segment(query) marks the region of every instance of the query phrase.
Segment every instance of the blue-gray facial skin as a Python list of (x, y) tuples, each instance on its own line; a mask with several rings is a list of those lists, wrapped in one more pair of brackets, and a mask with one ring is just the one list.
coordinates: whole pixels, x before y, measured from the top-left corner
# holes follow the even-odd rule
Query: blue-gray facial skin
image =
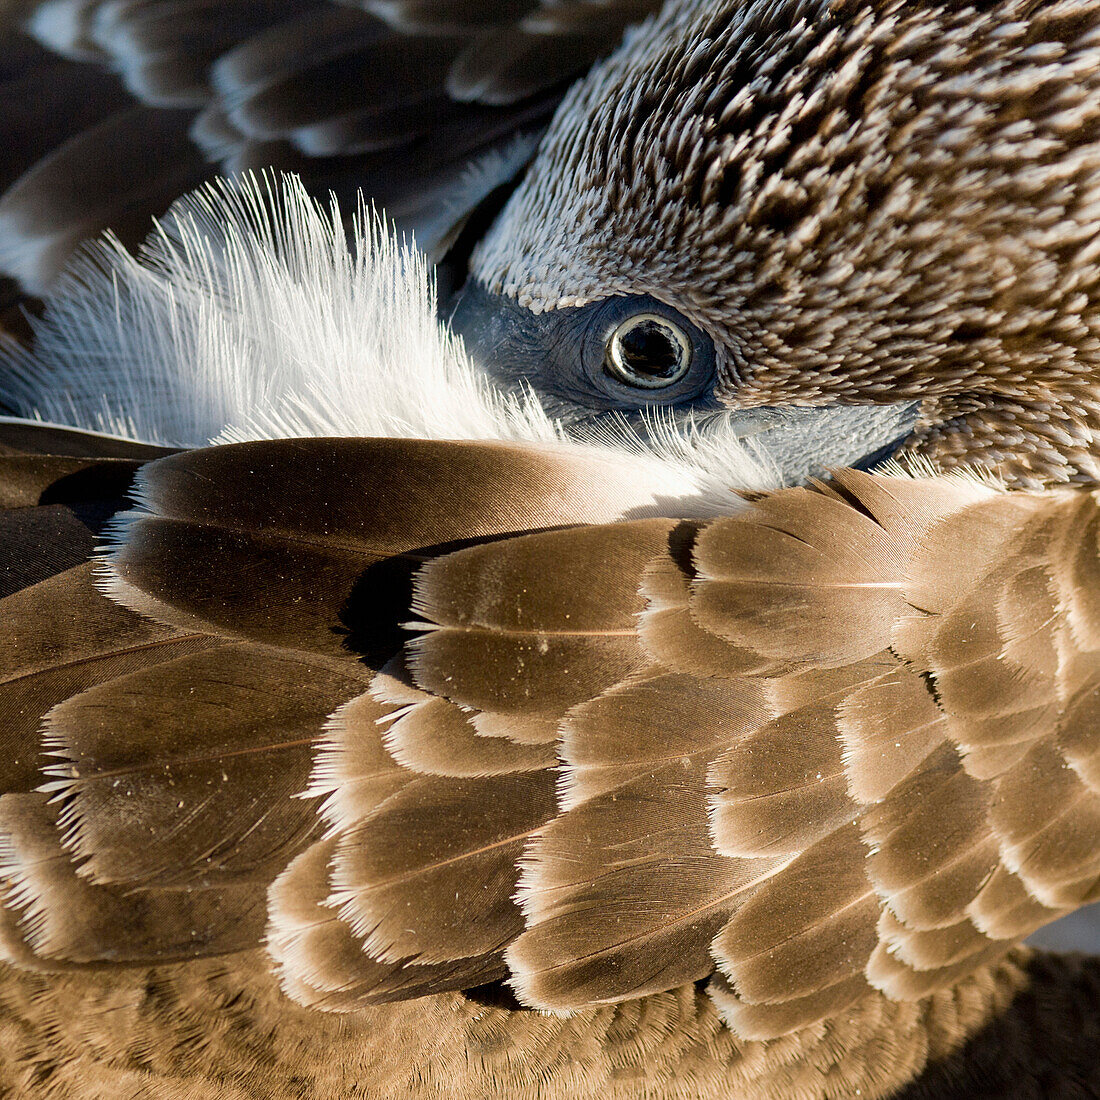
[(455, 300), (450, 315), (451, 328), (461, 335), (473, 360), (506, 391), (528, 386), (537, 393), (549, 412), (578, 434), (591, 434), (603, 421), (629, 424), (631, 432), (644, 437), (653, 421), (651, 412), (661, 409), (696, 426), (721, 416), (725, 433), (743, 441), (770, 464), (782, 485), (800, 484), (840, 467), (870, 468), (892, 455), (912, 432), (919, 417), (919, 402), (809, 407), (727, 409), (715, 399), (715, 349), (710, 337), (672, 308), (649, 296), (612, 296), (582, 306), (535, 313), (508, 296), (495, 294), (472, 279)]

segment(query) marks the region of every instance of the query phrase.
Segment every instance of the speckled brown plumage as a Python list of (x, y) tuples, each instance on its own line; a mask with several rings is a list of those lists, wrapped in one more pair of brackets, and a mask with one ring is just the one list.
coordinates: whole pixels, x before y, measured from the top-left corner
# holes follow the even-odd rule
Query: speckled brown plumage
[(734, 407), (922, 398), (927, 424), (909, 446), (943, 466), (982, 464), (1023, 485), (1095, 479), (1096, 385), (1100, 308), (1096, 199), (1100, 170), (1100, 5), (1028, 0), (970, 5), (842, 0), (762, 0), (745, 4), (675, 3), (570, 91), (527, 177), (475, 257), (472, 270), (487, 284), (541, 311), (612, 294), (650, 294), (677, 308), (714, 338), (719, 358), (718, 397)]

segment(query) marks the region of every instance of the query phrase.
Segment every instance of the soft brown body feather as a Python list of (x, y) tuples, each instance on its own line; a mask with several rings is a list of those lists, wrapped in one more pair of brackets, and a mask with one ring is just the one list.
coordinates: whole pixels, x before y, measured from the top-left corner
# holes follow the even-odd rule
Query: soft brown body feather
[[(1031, 957), (1016, 945), (1033, 930), (1100, 897), (1099, 504), (1095, 490), (1045, 487), (1096, 480), (1096, 111), (1100, 6), (1081, 3), (782, 2), (673, 4), (569, 94), (531, 171), (472, 260), (475, 277), (540, 312), (614, 294), (647, 294), (681, 311), (715, 341), (719, 401), (729, 407), (922, 399), (922, 420), (906, 447), (938, 465), (983, 464), (1030, 493), (1007, 493), (972, 480), (838, 474), (831, 484), (773, 494), (724, 519), (683, 522), (626, 463), (555, 448), (354, 439), (266, 442), (173, 454), (24, 423), (0, 452), (0, 702), (5, 770), (0, 812), (2, 1086), (14, 1096), (329, 1096), (726, 1097), (975, 1096), (971, 1070), (997, 1062), (994, 1095), (1091, 1094), (1096, 1081), (1096, 966)], [(432, 225), (439, 247), (528, 154), (471, 186), (457, 209), (426, 215), (479, 153), (543, 122), (562, 83), (652, 5), (368, 3), (393, 29), (357, 12), (185, 1), (164, 5), (63, 4), (68, 21), (36, 23), (36, 3), (14, 13), (54, 47), (115, 65), (144, 106), (97, 84), (70, 125), (26, 140), (27, 168), (0, 200), (0, 260), (30, 286), (45, 286), (77, 242), (108, 224), (130, 231), (205, 171), (188, 135), (230, 167), (272, 162), (305, 168), (315, 189), (352, 180)], [(11, 84), (43, 63), (33, 49), (12, 61)], [(109, 536), (109, 562), (87, 560)]]
[[(925, 1072), (954, 1074), (952, 1053), (1016, 1011), (1032, 980), (1014, 945), (1032, 930), (1098, 894), (1096, 732), (1088, 719), (1100, 634), (1084, 577), (1095, 567), (1097, 499), (1084, 490), (1012, 495), (971, 482), (840, 475), (833, 488), (786, 490), (731, 518), (692, 524), (657, 518), (607, 524), (631, 488), (564, 451), (423, 442), (296, 440), (183, 452), (140, 468), (138, 499), (102, 583), (137, 615), (88, 586), (88, 566), (65, 568), (3, 601), (14, 633), (0, 706), (47, 715), (42, 745), (28, 720), (5, 729), (27, 792), (0, 797), (5, 957), (41, 978), (8, 978), (0, 997), (29, 1046), (12, 1048), (7, 1071), (18, 1096), (41, 1071), (57, 1097), (95, 1096), (95, 1088), (206, 1089), (189, 1095), (286, 1096), (292, 1060), (302, 1095), (351, 1095), (357, 1072), (401, 1095), (696, 1095), (887, 1096)], [(84, 1054), (44, 1053), (32, 1036), (80, 1026), (68, 998), (106, 998), (148, 1039), (88, 1035)], [(276, 490), (324, 463), (310, 506), (289, 517)], [(200, 962), (265, 940), (282, 995), (256, 977), (257, 958)], [(293, 1038), (314, 1017), (334, 1049), (316, 1062)], [(373, 572), (383, 560), (413, 576), (405, 604)], [(1032, 1024), (1027, 1073), (1044, 1072), (1042, 1028)], [(989, 691), (981, 662), (992, 651), (1005, 684)], [(258, 1040), (269, 1022), (287, 1045), (279, 1056)], [(351, 556), (362, 564), (319, 573), (316, 560)], [(222, 996), (245, 997), (245, 1034)], [(135, 1065), (132, 1042), (156, 1045), (152, 1063)], [(191, 959), (154, 975), (128, 968)], [(1067, 1013), (1088, 994), (1063, 986)], [(450, 548), (458, 527), (481, 544)], [(323, 578), (324, 600), (297, 586)], [(461, 510), (445, 483), (466, 484)]]

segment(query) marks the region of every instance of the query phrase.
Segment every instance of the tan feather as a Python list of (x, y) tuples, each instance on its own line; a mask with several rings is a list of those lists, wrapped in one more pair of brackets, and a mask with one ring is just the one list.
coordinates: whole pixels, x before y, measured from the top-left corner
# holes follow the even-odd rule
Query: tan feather
[(711, 795), (711, 823), (716, 849), (726, 855), (738, 857), (796, 856), (856, 817), (860, 808), (850, 799), (840, 740), (837, 733), (835, 704), (827, 702), (806, 705), (765, 723), (739, 739), (710, 765), (707, 781), (715, 793)]
[(840, 496), (871, 517), (889, 534), (903, 544), (907, 554), (913, 551), (925, 532), (957, 512), (996, 496), (998, 491), (990, 485), (969, 477), (901, 477), (867, 473), (859, 470), (846, 469), (833, 472), (830, 488)]
[(738, 645), (753, 648), (760, 654), (757, 672), (779, 671), (792, 661), (807, 666), (834, 667), (867, 658), (889, 644), (889, 625), (901, 614), (901, 550), (873, 520), (840, 501), (809, 490), (795, 490), (763, 500), (749, 515), (715, 522), (698, 536), (693, 557), (699, 574), (691, 610), (702, 627)]
[(424, 701), (409, 707), (389, 727), (384, 736), (384, 744), (397, 763), (414, 771), (454, 778), (475, 778), (553, 767), (558, 761), (554, 745), (524, 745), (505, 738), (480, 735), (467, 715), (448, 700), (425, 695)]
[(555, 745), (561, 736), (560, 719), (553, 715), (529, 715), (505, 714), (486, 711), (475, 711), (470, 714), (470, 721), (480, 736), (491, 738), (506, 738), (521, 746), (546, 748)]
[(341, 836), (334, 856), (332, 901), (374, 958), (394, 962), (409, 958), (428, 964), (498, 952), (522, 930), (522, 918), (512, 899), (519, 873), (516, 866), (527, 839), (555, 814), (553, 773), (537, 772), (480, 779), (417, 778), (387, 799), (373, 815)]
[(713, 941), (712, 951), (723, 974), (730, 980), (739, 998), (750, 1003), (771, 1003), (808, 997), (859, 976), (878, 942), (877, 925), (881, 904), (865, 874), (866, 850), (857, 824), (847, 824), (811, 846), (772, 875), (740, 905)]
[(593, 636), (585, 633), (499, 632), (491, 628), (455, 629), (445, 626), (417, 637), (408, 647), (405, 655), (417, 686), (468, 708), (524, 718), (534, 717), (556, 722), (573, 706), (593, 697), (645, 666), (645, 656), (632, 630)]
[(568, 1010), (587, 1004), (626, 999), (704, 977), (714, 968), (707, 946), (726, 918), (734, 896), (753, 887), (775, 861), (724, 859), (708, 843), (702, 770), (672, 766), (638, 778), (609, 794), (593, 797), (545, 828), (527, 852), (521, 891), (527, 927), (506, 952), (512, 983), (524, 1003), (553, 1010)]
[(335, 710), (328, 722), (316, 754), (312, 777), (306, 794), (325, 796), (319, 811), (333, 833), (346, 830), (372, 813), (391, 795), (402, 788), (413, 776), (399, 765), (385, 749), (382, 738), (382, 723), (393, 717), (394, 705), (379, 703), (370, 693), (364, 693)]
[(969, 919), (939, 929), (919, 931), (910, 928), (898, 920), (889, 909), (883, 909), (879, 921), (878, 936), (886, 950), (912, 970), (934, 970), (946, 968), (980, 953), (992, 946), (990, 937), (979, 931)]
[(894, 1001), (920, 1001), (939, 990), (949, 988), (974, 971), (984, 962), (997, 957), (1005, 951), (1006, 944), (994, 943), (988, 947), (950, 965), (934, 969), (915, 969), (905, 965), (897, 955), (882, 943), (874, 950), (866, 971), (868, 983)]
[(730, 676), (750, 672), (758, 666), (759, 659), (754, 650), (736, 645), (702, 628), (691, 615), (691, 574), (672, 556), (656, 559), (647, 566), (641, 582), (640, 591), (647, 601), (646, 609), (639, 618), (638, 635), (648, 653), (669, 670), (698, 676)]
[(671, 766), (690, 767), (713, 758), (727, 744), (738, 742), (771, 715), (760, 682), (718, 681), (701, 683), (687, 676), (667, 673), (659, 668), (651, 668), (573, 710), (563, 724), (561, 802), (563, 809), (570, 809), (594, 797)]
[(908, 667), (897, 665), (883, 674), (871, 677), (848, 693), (839, 703), (836, 718), (849, 792), (855, 801), (867, 804), (879, 802), (925, 761), (947, 736), (947, 722), (925, 680)]
[(506, 952), (515, 986), (526, 1003), (560, 1010), (591, 1002), (618, 1000), (704, 976), (713, 967), (708, 945), (740, 893), (747, 891), (774, 866), (775, 860), (733, 860), (718, 855), (710, 842), (706, 805), (706, 765), (725, 740), (735, 738), (765, 714), (758, 685), (711, 679), (697, 680), (673, 674), (655, 675), (619, 686), (576, 712), (567, 722), (563, 749), (567, 762), (567, 811), (540, 832), (525, 852), (520, 894), (527, 929)]
[(988, 878), (974, 899), (967, 907), (967, 914), (976, 927), (991, 939), (1012, 939), (1021, 937), (1064, 914), (1068, 910), (1048, 908), (1030, 893), (1019, 876), (1000, 864)]
[(365, 1004), (412, 997), (489, 980), (505, 972), (502, 960), (462, 960), (430, 967), (404, 960), (385, 964), (367, 954), (363, 942), (328, 902), (331, 892), (331, 870), (339, 839), (334, 837), (316, 843), (295, 858), (273, 884), (269, 892), (270, 919), (267, 942), (287, 993), (303, 1004), (335, 1012), (360, 1008)]
[(1094, 791), (1100, 791), (1100, 744), (1094, 732), (1100, 727), (1100, 680), (1086, 668), (1082, 675), (1083, 684), (1068, 700), (1060, 720), (1057, 742), (1060, 754), (1075, 771), (1080, 779)]
[(1004, 493), (994, 494), (954, 513), (932, 528), (922, 543), (920, 554), (910, 564), (905, 589), (906, 600), (920, 614), (898, 617), (892, 633), (892, 645), (905, 657), (922, 653), (928, 644), (927, 632), (939, 628), (942, 615), (960, 602), (981, 582), (1030, 523), (1041, 519), (1050, 506), (1048, 496)]
[(1040, 744), (998, 781), (989, 812), (989, 822), (997, 837), (1005, 866), (1021, 878), (1030, 892), (1047, 907), (1058, 908), (1081, 904), (1100, 891), (1100, 796), (1083, 782), (1051, 743)]
[(804, 997), (787, 1000), (774, 1004), (748, 1003), (738, 997), (726, 979), (720, 974), (715, 974), (708, 983), (707, 990), (724, 1022), (736, 1034), (750, 1040), (774, 1040), (836, 1016), (870, 992), (871, 988), (861, 973)]
[(1076, 642), (1083, 649), (1093, 651), (1100, 649), (1100, 593), (1100, 519), (1093, 496), (1082, 494), (1077, 507), (1068, 521), (1062, 555), (1055, 559), (1055, 579), (1061, 604), (1065, 609), (1066, 620)]
[(382, 705), (395, 708), (380, 721), (384, 725), (383, 744), (397, 763), (410, 770), (456, 778), (480, 777), (553, 767), (559, 761), (555, 743), (523, 744), (507, 733), (503, 737), (480, 733), (476, 720), (484, 715), (465, 712), (449, 701), (422, 691), (414, 686), (402, 659), (396, 659), (372, 680), (371, 693)]
[(954, 750), (946, 746), (931, 755), (920, 771), (894, 789), (886, 800), (867, 809), (860, 820), (864, 838), (870, 849), (867, 861), (867, 874), (896, 916), (912, 928), (924, 930), (941, 928), (959, 921), (998, 861), (998, 849), (987, 822), (989, 795), (982, 785), (967, 775)]

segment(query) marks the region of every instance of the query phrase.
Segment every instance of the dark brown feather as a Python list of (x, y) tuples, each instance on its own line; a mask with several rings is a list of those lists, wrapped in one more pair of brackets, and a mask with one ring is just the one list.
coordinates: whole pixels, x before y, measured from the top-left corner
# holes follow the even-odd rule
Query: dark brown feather
[(230, 47), (304, 7), (301, 0), (126, 0), (99, 5), (93, 28), (96, 45), (107, 53), (113, 68), (120, 72), (130, 92), (145, 102), (162, 107), (202, 105), (211, 95), (207, 74), (212, 63)]
[(67, 848), (81, 860), (81, 873), (94, 881), (181, 886), (243, 881), (269, 882), (320, 828), (314, 803), (295, 797), (307, 786), (314, 750), (328, 714), (363, 690), (368, 678), (345, 665), (237, 644), (225, 644), (129, 674), (75, 696), (50, 712), (44, 743), (61, 762), (44, 769), (54, 780), (47, 786), (65, 801), (60, 820)]
[(148, 621), (110, 601), (96, 589), (92, 564), (82, 565), (0, 600), (0, 723), (4, 744), (0, 777), (3, 790), (28, 790), (42, 781), (39, 736), (41, 722), (51, 707), (88, 688), (173, 658), (210, 647), (216, 640), (205, 634), (189, 633)]
[(112, 561), (120, 599), (146, 614), (190, 628), (200, 624), (265, 643), (336, 653), (351, 650), (388, 657), (401, 640), (394, 627), (407, 613), (409, 578), (416, 567), (450, 543), (557, 525), (611, 519), (649, 492), (626, 464), (618, 476), (596, 455), (499, 443), (441, 443), (429, 441), (312, 438), (239, 444), (183, 453), (144, 467), (136, 489), (147, 515), (136, 515)]
[[(273, 167), (299, 172), (311, 193), (323, 199), (332, 191), (352, 207), (360, 188), (439, 256), (487, 193), (470, 186), (470, 163), (500, 150), (514, 163), (497, 182), (506, 185), (526, 160), (513, 138), (538, 136), (569, 82), (616, 43), (624, 27), (659, 6), (652, 0), (557, 6), (526, 27), (517, 22), (534, 6), (526, 1), (485, 6), (369, 5), (371, 12), (314, 0), (264, 0), (53, 3), (26, 0), (19, 5), (28, 27), (84, 65), (51, 57), (17, 38), (21, 62), (12, 66), (8, 86), (19, 98), (36, 106), (13, 124), (14, 159), (11, 190), (0, 208), (0, 262), (27, 285), (42, 290), (55, 278), (78, 243), (110, 226), (131, 244), (141, 240), (152, 218), (204, 178), (199, 149), (226, 173)], [(89, 160), (89, 148), (113, 146), (104, 163), (120, 168), (108, 187), (97, 185), (107, 169)], [(181, 170), (174, 179), (154, 163), (165, 149)], [(81, 194), (65, 190), (64, 179), (84, 178)], [(196, 107), (203, 110), (190, 133), (199, 148), (190, 147), (187, 134)]]
[(0, 453), (0, 599), (85, 562), (92, 554), (110, 518), (128, 505), (125, 496), (138, 465), (134, 460), (78, 458), (34, 454)]
[(0, 265), (32, 291), (40, 291), (55, 279), (78, 244), (110, 227), (126, 242), (139, 243), (151, 229), (153, 216), (163, 213), (178, 196), (198, 186), (211, 172), (187, 136), (189, 113), (133, 106), (77, 134), (29, 169), (0, 197)]
[(182, 959), (240, 950), (256, 945), (262, 935), (266, 912), (264, 888), (246, 884), (184, 890), (132, 889), (95, 885), (79, 875), (73, 857), (61, 847), (55, 810), (41, 794), (7, 794), (0, 798), (0, 876), (8, 886), (3, 905), (16, 915), (26, 947), (36, 956), (67, 963), (134, 963)]
[(73, 510), (61, 504), (0, 510), (0, 599), (82, 564), (90, 557), (96, 546), (95, 533)]
[(91, 458), (30, 454), (0, 454), (0, 510), (40, 506), (65, 505), (70, 507), (111, 505), (117, 508), (121, 505), (139, 463), (133, 460), (110, 458)]
[(49, 456), (65, 456), (94, 459), (120, 459), (146, 461), (173, 453), (175, 449), (137, 442), (120, 437), (72, 428), (67, 428), (18, 418), (0, 417), (0, 455)]
[(517, 22), (483, 32), (462, 52), (449, 73), (446, 86), (453, 98), (493, 105), (509, 105), (549, 89), (559, 87), (585, 70), (596, 60), (613, 49), (630, 23), (639, 21), (659, 7), (655, 0), (616, 0), (597, 4), (569, 1), (544, 4)]
[(42, 157), (86, 127), (93, 126), (130, 104), (130, 98), (112, 75), (49, 53), (23, 35), (6, 27), (0, 27), (0, 51), (5, 59), (0, 73), (0, 101), (5, 105), (0, 120), (0, 146), (6, 151), (0, 169), (0, 193)]

